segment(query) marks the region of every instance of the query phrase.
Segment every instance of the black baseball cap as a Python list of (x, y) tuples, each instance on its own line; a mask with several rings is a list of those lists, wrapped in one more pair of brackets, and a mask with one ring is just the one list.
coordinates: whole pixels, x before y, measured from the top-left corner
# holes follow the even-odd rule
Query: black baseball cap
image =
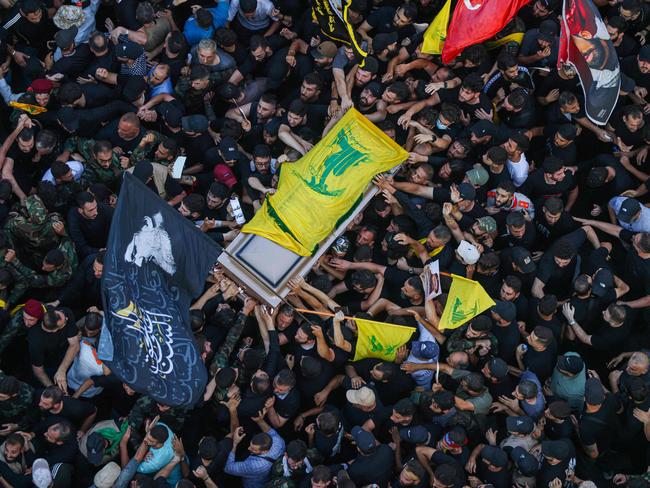
[(497, 314), (503, 319), (509, 322), (513, 322), (516, 318), (516, 307), (514, 303), (508, 301), (498, 300), (492, 308), (492, 311)]
[(614, 277), (612, 273), (609, 269), (605, 268), (601, 268), (593, 275), (592, 286), (592, 292), (594, 296), (600, 297), (604, 297), (610, 289), (611, 290), (614, 286)]
[(551, 440), (542, 442), (542, 453), (544, 456), (560, 460), (563, 460), (568, 458), (570, 454), (570, 450), (568, 444), (563, 440)]
[(393, 31), (389, 33), (381, 33), (376, 35), (373, 39), (372, 45), (374, 53), (380, 53), (390, 45), (397, 42), (398, 36), (397, 32)]
[(79, 127), (79, 120), (75, 112), (74, 108), (70, 107), (63, 107), (58, 110), (57, 114), (57, 118), (59, 122), (68, 132), (73, 133), (77, 131)]
[(58, 31), (54, 36), (55, 41), (57, 46), (61, 49), (69, 49), (73, 44), (76, 36), (78, 32), (78, 28), (75, 26), (70, 27), (70, 28)]
[(585, 400), (588, 404), (593, 405), (600, 405), (604, 402), (605, 398), (605, 392), (602, 383), (596, 378), (590, 378), (586, 380), (585, 389)]
[(640, 203), (636, 200), (632, 198), (626, 198), (619, 209), (617, 215), (618, 218), (621, 222), (629, 224), (636, 215), (641, 211), (641, 207)]
[(365, 430), (358, 426), (354, 426), (352, 429), (351, 434), (359, 450), (363, 453), (367, 453), (371, 451), (375, 448), (376, 444), (376, 440), (373, 434)]
[(574, 375), (580, 373), (584, 367), (584, 362), (579, 355), (571, 354), (559, 355), (557, 362), (557, 366), (558, 370), (567, 372)]
[(177, 128), (181, 127), (181, 120), (183, 116), (183, 112), (175, 103), (169, 102), (163, 102), (160, 107), (160, 113), (163, 118), (168, 125), (172, 128)]
[(182, 117), (181, 122), (183, 131), (188, 132), (202, 133), (207, 131), (209, 126), (209, 122), (206, 116), (201, 114), (197, 114), (193, 115)]
[(532, 258), (531, 252), (522, 247), (513, 247), (511, 250), (513, 262), (519, 268), (526, 274), (534, 272), (536, 268), (536, 266)]
[(508, 373), (508, 366), (506, 362), (502, 359), (497, 357), (493, 357), (486, 364), (491, 374), (498, 379), (502, 379), (506, 377)]
[(506, 426), (508, 431), (527, 435), (533, 432), (535, 426), (534, 422), (530, 417), (526, 416), (508, 416), (506, 419)]
[(485, 445), (481, 451), (481, 456), (484, 460), (488, 461), (491, 465), (499, 468), (503, 468), (507, 467), (508, 463), (508, 457), (504, 450), (495, 446)]
[(87, 454), (87, 458), (90, 463), (95, 466), (99, 466), (103, 459), (106, 447), (106, 443), (103, 437), (97, 432), (92, 432), (87, 438), (86, 442)]
[(128, 42), (118, 44), (115, 48), (115, 58), (123, 58), (127, 59), (134, 60), (138, 59), (144, 52), (144, 48), (140, 45), (130, 41)]
[(510, 452), (510, 457), (519, 473), (525, 476), (533, 476), (539, 469), (539, 461), (522, 447), (519, 446), (514, 448)]

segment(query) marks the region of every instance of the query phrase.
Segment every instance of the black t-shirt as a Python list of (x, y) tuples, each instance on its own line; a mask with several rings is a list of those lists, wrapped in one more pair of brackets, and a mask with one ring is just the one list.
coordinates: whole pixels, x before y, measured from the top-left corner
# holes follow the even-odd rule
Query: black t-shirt
[[(363, 411), (347, 401), (342, 410), (343, 418), (348, 431), (354, 426), (362, 426), (367, 420), (372, 420), (375, 425), (375, 432), (380, 431), (384, 423), (387, 422), (392, 412), (391, 408), (383, 405), (374, 387), (368, 384), (364, 385), (376, 392), (375, 399), (376, 404), (374, 409), (370, 411)], [(343, 383), (343, 388), (347, 390), (351, 389), (350, 381), (346, 378)]]
[[(63, 403), (63, 408), (59, 413), (43, 412), (43, 418), (48, 420), (52, 417), (63, 418), (69, 420), (77, 429), (80, 428), (86, 418), (93, 414), (96, 410), (93, 404), (87, 401), (73, 398), (69, 396), (65, 396), (62, 401)], [(43, 389), (37, 391), (35, 397), (37, 405), (40, 400)]]
[(551, 248), (542, 258), (538, 264), (537, 269), (536, 278), (540, 279), (545, 285), (544, 290), (546, 294), (555, 294), (561, 300), (567, 298), (571, 294), (573, 281), (579, 269), (578, 263), (579, 256), (574, 257), (568, 265), (564, 267), (559, 267), (556, 263)]
[(460, 86), (452, 89), (440, 90), (438, 93), (441, 102), (454, 104), (460, 108), (465, 114), (475, 120), (477, 120), (475, 113), (476, 110), (482, 109), (489, 113), (492, 109), (492, 104), (488, 96), (483, 93), (480, 94), (478, 103), (473, 105), (466, 102), (461, 102), (459, 99), (459, 95), (461, 88)]
[(31, 364), (36, 367), (53, 368), (57, 368), (63, 359), (65, 355), (68, 345), (68, 339), (75, 338), (78, 334), (78, 330), (73, 320), (68, 320), (65, 326), (56, 332), (47, 332), (41, 327), (31, 327), (28, 335), (29, 349)]
[(569, 192), (576, 186), (574, 177), (571, 171), (565, 170), (565, 178), (561, 181), (550, 184), (546, 181), (543, 169), (537, 169), (530, 174), (521, 188), (521, 192), (528, 196), (536, 206), (543, 203), (542, 199), (554, 197), (562, 198), (565, 202)]
[(274, 409), (279, 416), (286, 419), (291, 419), (299, 412), (300, 406), (300, 396), (298, 392), (295, 388), (292, 388), (285, 398), (280, 398), (276, 393), (275, 398)]
[(549, 75), (538, 80), (535, 90), (535, 97), (546, 97), (554, 89), (558, 89), (560, 92), (565, 91), (569, 91), (574, 93), (578, 93), (579, 87), (579, 79), (577, 75), (569, 79), (565, 79), (561, 77), (556, 69), (549, 73)]
[(632, 146), (633, 149), (640, 149), (644, 144), (645, 146), (643, 135), (643, 127), (639, 128), (635, 132), (631, 132), (625, 124), (621, 110), (610, 119), (609, 123), (615, 131), (615, 135), (620, 138), (625, 145)]
[(104, 139), (110, 141), (113, 146), (121, 148), (124, 156), (130, 156), (146, 133), (146, 130), (140, 130), (140, 132), (135, 138), (128, 140), (123, 139), (117, 132), (117, 127), (120, 120), (115, 120), (106, 126), (97, 134), (96, 139), (100, 141)]
[(384, 382), (375, 381), (370, 372), (375, 365), (381, 363), (381, 360), (373, 358), (367, 358), (353, 363), (354, 368), (363, 380), (374, 388), (382, 402), (387, 405), (391, 405), (403, 398), (408, 397), (410, 392), (415, 386), (411, 376), (398, 368), (395, 369), (395, 373), (390, 381)]
[(600, 351), (605, 357), (612, 357), (623, 350), (623, 346), (630, 332), (631, 327), (627, 319), (621, 326), (615, 327), (605, 324), (596, 331), (591, 337), (591, 346), (594, 351)]
[(521, 335), (516, 322), (512, 322), (506, 326), (500, 326), (495, 324), (492, 328), (492, 332), (498, 341), (498, 356), (510, 365), (516, 365), (515, 352), (516, 348), (521, 341)]
[(620, 64), (621, 71), (626, 75), (631, 78), (635, 81), (637, 86), (645, 88), (650, 88), (650, 73), (642, 73), (639, 69), (638, 63), (637, 56), (629, 56), (621, 61)]
[(52, 74), (63, 74), (65, 79), (69, 81), (76, 81), (76, 77), (84, 72), (90, 60), (94, 57), (87, 44), (81, 44), (76, 47), (74, 52), (68, 55), (63, 55), (59, 60), (55, 62), (50, 72)]
[(28, 195), (32, 188), (36, 183), (38, 178), (45, 172), (47, 168), (42, 168), (39, 162), (34, 162), (33, 159), (37, 153), (35, 144), (29, 152), (24, 152), (19, 148), (17, 143), (14, 143), (7, 153), (7, 158), (11, 158), (14, 162), (13, 175), (21, 189)]
[(502, 468), (498, 471), (491, 471), (484, 462), (481, 461), (477, 463), (477, 474), (479, 479), (484, 483), (493, 485), (496, 488), (512, 488), (511, 480), (512, 476), (510, 471), (506, 468)]
[(358, 486), (363, 486), (371, 484), (376, 484), (381, 488), (386, 488), (392, 476), (394, 461), (394, 457), (392, 449), (388, 446), (384, 444), (380, 444), (376, 448), (374, 452), (368, 455), (359, 454), (354, 463), (350, 465), (347, 471), (352, 481)]
[(125, 391), (121, 381), (114, 375), (113, 374), (106, 376), (91, 376), (95, 386), (103, 388), (103, 398), (108, 401), (112, 409), (120, 417), (124, 417), (128, 416), (139, 396), (137, 393), (129, 395)]
[(535, 351), (530, 345), (523, 357), (523, 362), (527, 369), (533, 372), (537, 376), (541, 383), (551, 376), (555, 364), (557, 353), (557, 344), (554, 340), (544, 351)]
[(544, 427), (544, 433), (546, 437), (550, 440), (569, 439), (573, 436), (574, 429), (571, 420), (568, 418), (559, 422), (553, 421), (547, 419), (546, 423)]
[(583, 445), (588, 446), (596, 444), (600, 453), (605, 452), (611, 445), (618, 434), (617, 426), (618, 422), (618, 418), (616, 412), (618, 408), (618, 403), (613, 395), (606, 394), (605, 401), (597, 412), (584, 412), (579, 422), (578, 429), (581, 442)]
[(409, 38), (416, 33), (414, 26), (411, 24), (397, 29), (393, 24), (393, 19), (397, 9), (389, 6), (385, 6), (374, 9), (366, 20), (373, 28), (373, 34), (398, 32), (398, 42), (404, 39)]
[(535, 249), (545, 249), (559, 238), (572, 232), (578, 229), (580, 225), (568, 212), (563, 211), (559, 219), (553, 225), (549, 224), (543, 209), (541, 209), (536, 213), (535, 220), (538, 238), (535, 243)]

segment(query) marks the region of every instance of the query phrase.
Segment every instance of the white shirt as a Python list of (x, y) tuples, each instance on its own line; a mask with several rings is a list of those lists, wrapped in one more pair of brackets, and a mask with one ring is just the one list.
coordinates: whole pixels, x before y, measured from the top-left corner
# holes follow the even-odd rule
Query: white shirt
[[(65, 164), (71, 169), (75, 181), (79, 181), (84, 171), (84, 166), (82, 162), (74, 161), (69, 161)], [(48, 169), (42, 178), (42, 181), (47, 181), (56, 184), (55, 180), (52, 174), (51, 169)]]
[(268, 28), (272, 20), (275, 21), (275, 18), (271, 17), (271, 13), (274, 8), (274, 4), (269, 0), (257, 0), (257, 7), (254, 15), (252, 19), (245, 18), (239, 7), (240, 5), (240, 0), (231, 0), (228, 13), (228, 21), (231, 22), (237, 15), (238, 22), (246, 29), (254, 31)]
[[(95, 346), (89, 339), (83, 338), (80, 342), (80, 349), (71, 366), (67, 373), (67, 383), (71, 389), (76, 390), (82, 385), (84, 381), (92, 376), (98, 376), (103, 375), (102, 361), (98, 358)], [(104, 389), (100, 387), (91, 387), (80, 396), (86, 398), (90, 398), (100, 393)]]
[(516, 187), (520, 187), (526, 180), (528, 176), (529, 170), (529, 165), (524, 153), (522, 153), (519, 162), (514, 162), (508, 159), (507, 162), (507, 168), (510, 174), (511, 178), (513, 182)]

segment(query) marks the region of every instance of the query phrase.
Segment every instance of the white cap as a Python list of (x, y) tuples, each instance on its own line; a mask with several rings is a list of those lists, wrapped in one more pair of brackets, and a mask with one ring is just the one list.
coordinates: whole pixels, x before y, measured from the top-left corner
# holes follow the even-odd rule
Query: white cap
[(48, 462), (42, 458), (37, 458), (34, 462), (32, 466), (32, 481), (34, 485), (38, 488), (49, 488), (53, 480), (51, 472), (49, 466)]
[(121, 468), (114, 462), (110, 462), (94, 475), (94, 484), (96, 488), (112, 488), (115, 482), (119, 476), (121, 472)]
[(460, 243), (457, 249), (457, 252), (465, 264), (470, 265), (476, 264), (480, 257), (480, 253), (476, 247), (463, 239)]

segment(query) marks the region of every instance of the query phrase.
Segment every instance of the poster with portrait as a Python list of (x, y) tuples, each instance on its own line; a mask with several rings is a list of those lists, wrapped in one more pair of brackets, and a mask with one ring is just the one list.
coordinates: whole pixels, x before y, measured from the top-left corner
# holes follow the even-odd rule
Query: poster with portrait
[(562, 15), (562, 20), (558, 61), (558, 68), (565, 63), (574, 65), (580, 78), (584, 94), (586, 115), (594, 124), (605, 125), (614, 109), (618, 98), (621, 79), (620, 68), (617, 54), (598, 10), (591, 0), (564, 0)]
[(442, 293), (441, 283), (440, 278), (439, 261), (437, 260), (426, 265), (421, 276), (425, 294), (427, 300), (435, 298)]

